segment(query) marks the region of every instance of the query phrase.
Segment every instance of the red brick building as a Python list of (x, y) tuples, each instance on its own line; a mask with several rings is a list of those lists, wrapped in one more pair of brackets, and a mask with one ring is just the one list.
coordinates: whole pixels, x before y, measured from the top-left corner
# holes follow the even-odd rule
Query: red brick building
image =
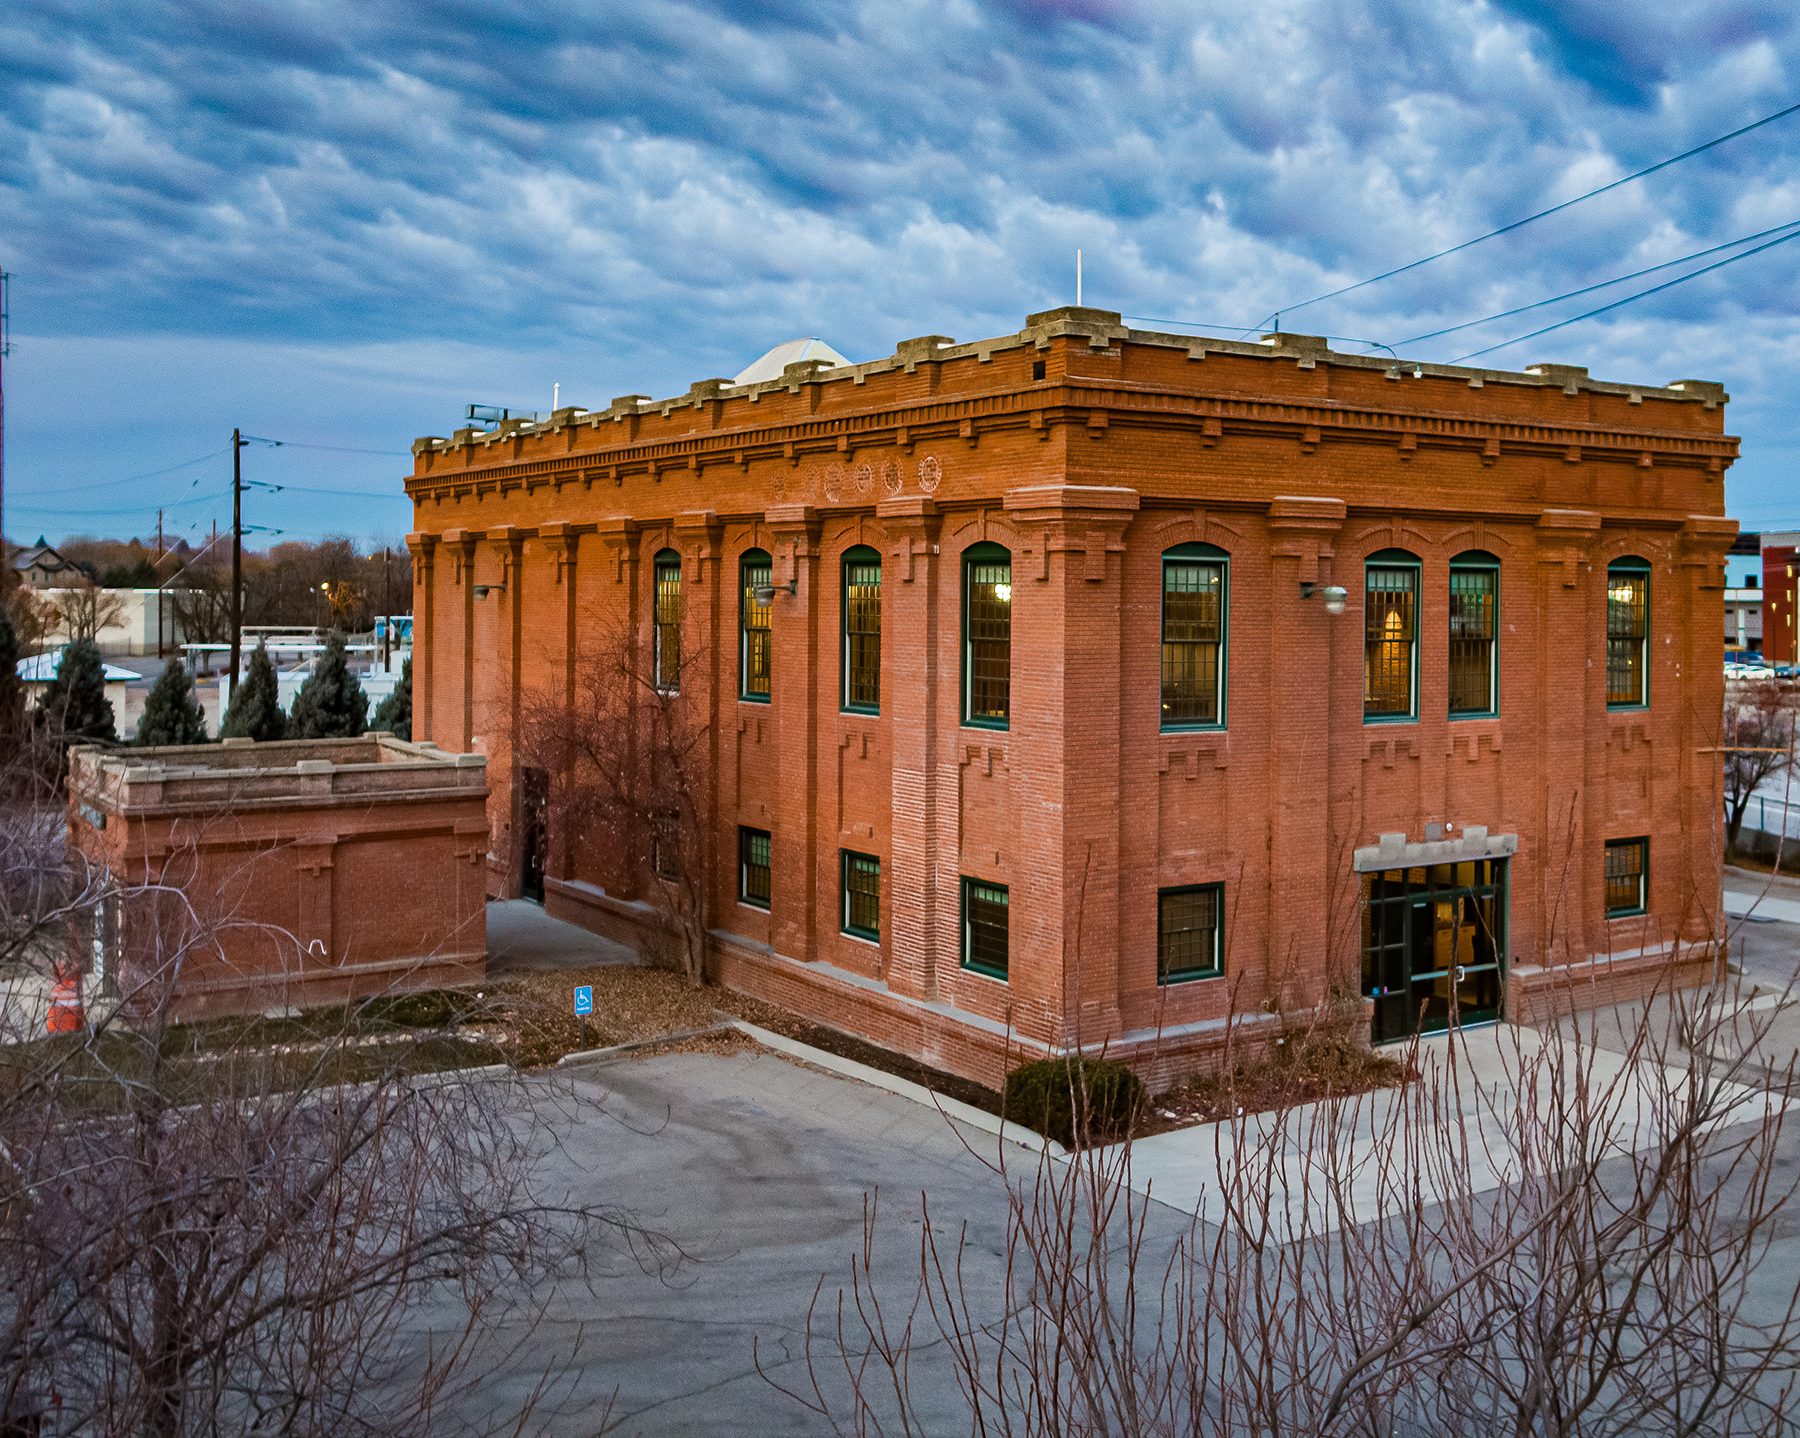
[(1800, 640), (1797, 636), (1796, 616), (1800, 611), (1800, 534), (1789, 532), (1764, 534), (1761, 554), (1763, 607), (1762, 654), (1770, 664), (1800, 662)]
[(170, 1012), (180, 1019), (467, 983), (485, 973), (486, 767), (482, 758), (370, 734), (356, 739), (202, 745), (129, 750), (75, 749), (70, 759), (71, 841), (130, 892), (106, 906), (85, 963), (87, 984), (142, 1008), (160, 1001), (165, 977), (173, 980)]
[(761, 385), (704, 380), (684, 394), (415, 443), (416, 721), (440, 745), (490, 756), (497, 890), (512, 893), (539, 863), (552, 912), (627, 938), (645, 921), (644, 879), (575, 844), (527, 840), (513, 737), (529, 696), (567, 688), (600, 635), (624, 635), (647, 665), (677, 640), (696, 668), (681, 697), (708, 720), (706, 921), (712, 964), (723, 981), (957, 1071), (994, 1080), (1015, 1050), (1098, 1042), (1160, 1073), (1213, 1060), (1234, 1016), (1249, 1041), (1358, 992), (1374, 1036), (1530, 1010), (1559, 979), (1590, 1000), (1668, 979), (1677, 942), (1697, 959), (1719, 926), (1720, 676), (1724, 469), (1735, 456), (1717, 383), (1602, 384), (1573, 366), (1508, 373), (1343, 355), (1302, 334), (1238, 343), (1127, 330), (1111, 312), (1068, 308), (1032, 317), (1020, 333), (968, 344), (924, 336), (867, 365), (799, 364)]

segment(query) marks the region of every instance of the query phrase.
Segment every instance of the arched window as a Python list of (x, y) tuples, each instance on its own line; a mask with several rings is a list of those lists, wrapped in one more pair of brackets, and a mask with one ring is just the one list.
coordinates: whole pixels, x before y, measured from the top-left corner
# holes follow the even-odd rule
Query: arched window
[(679, 689), (681, 662), (681, 629), (683, 617), (682, 568), (679, 553), (666, 549), (657, 553), (653, 562), (654, 590), (653, 611), (653, 682), (656, 688), (668, 694)]
[(843, 556), (842, 585), (843, 642), (841, 707), (846, 711), (871, 714), (879, 713), (880, 697), (881, 601), (881, 560), (877, 551), (867, 546), (855, 546)]
[(1420, 562), (1416, 556), (1401, 550), (1384, 550), (1370, 556), (1365, 563), (1365, 720), (1413, 719), (1417, 716), (1417, 647)]
[(1649, 589), (1650, 565), (1638, 556), (1626, 556), (1610, 562), (1607, 573), (1607, 625), (1606, 630), (1607, 706), (1623, 708), (1642, 707), (1648, 704)]
[(772, 562), (768, 553), (760, 548), (744, 552), (740, 562), (740, 699), (768, 703), (771, 696), (772, 660), (771, 609)]
[(1010, 644), (1012, 585), (1010, 552), (996, 544), (982, 543), (963, 552), (963, 667), (964, 723), (971, 725), (1004, 729), (1010, 724)]
[(1500, 563), (1497, 557), (1485, 551), (1467, 551), (1451, 561), (1449, 585), (1449, 714), (1453, 717), (1477, 717), (1498, 713), (1497, 648)]
[(1161, 728), (1222, 727), (1225, 722), (1228, 556), (1221, 550), (1205, 544), (1184, 544), (1164, 552), (1162, 569), (1161, 690)]

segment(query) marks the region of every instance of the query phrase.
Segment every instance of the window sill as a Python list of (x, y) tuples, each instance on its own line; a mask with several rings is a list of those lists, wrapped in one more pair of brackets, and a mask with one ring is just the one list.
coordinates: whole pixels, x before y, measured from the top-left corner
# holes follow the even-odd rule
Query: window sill
[(758, 695), (739, 693), (738, 702), (755, 704), (768, 705), (772, 702), (772, 696), (766, 695)]
[(872, 934), (841, 927), (840, 932), (841, 936), (880, 950), (880, 939), (878, 934)]
[(1606, 708), (1608, 713), (1638, 713), (1647, 712), (1651, 707), (1648, 701), (1643, 702), (1621, 703), (1608, 702)]
[(1626, 919), (1643, 917), (1649, 913), (1648, 907), (1640, 907), (1627, 910), (1607, 911), (1605, 917), (1607, 922)]
[(839, 712), (842, 716), (860, 718), (880, 718), (880, 708), (841, 706)]
[(961, 972), (967, 973), (1009, 986), (1009, 978), (1008, 973), (979, 966), (963, 961), (959, 966)]
[(771, 905), (740, 897), (737, 902), (738, 906), (762, 913), (771, 913)]
[(1394, 715), (1372, 715), (1365, 713), (1363, 721), (1365, 725), (1385, 725), (1419, 723), (1419, 718), (1416, 714)]
[(1157, 982), (1159, 988), (1177, 987), (1191, 983), (1210, 980), (1219, 980), (1225, 977), (1223, 968), (1208, 970), (1183, 972), (1165, 976), (1159, 976)]
[(1227, 723), (1201, 721), (1162, 722), (1159, 726), (1159, 733), (1165, 734), (1226, 733), (1228, 728)]
[(987, 720), (964, 717), (961, 721), (959, 727), (980, 730), (987, 732), (1009, 732), (1010, 720)]
[(1449, 722), (1457, 723), (1475, 721), (1490, 721), (1497, 720), (1500, 716), (1497, 710), (1482, 711), (1450, 712), (1447, 717)]

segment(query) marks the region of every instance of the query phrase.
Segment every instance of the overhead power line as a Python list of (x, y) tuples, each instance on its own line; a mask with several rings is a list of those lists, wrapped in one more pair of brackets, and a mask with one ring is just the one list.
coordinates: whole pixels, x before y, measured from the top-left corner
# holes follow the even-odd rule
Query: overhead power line
[(1799, 102), (1764, 117), (1584, 193), (1443, 249), (1359, 281), (1273, 311), (1260, 327), (1265, 327), (1280, 316), (1332, 298), (1338, 297), (1408, 272), (1440, 259), (1509, 233), (1669, 167), (1800, 111)]
[(1800, 229), (1794, 229), (1776, 238), (1676, 278), (1631, 294), (1610, 303), (1519, 336), (1458, 357), (1448, 363), (1457, 364), (1609, 312), (1641, 299), (1670, 289), (1694, 279), (1796, 239), (1800, 239)]
[(1685, 255), (1538, 301), (1401, 340), (1398, 345), (1408, 346), (1546, 307), (1745, 245), (1800, 226), (1800, 220), (1795, 220)]

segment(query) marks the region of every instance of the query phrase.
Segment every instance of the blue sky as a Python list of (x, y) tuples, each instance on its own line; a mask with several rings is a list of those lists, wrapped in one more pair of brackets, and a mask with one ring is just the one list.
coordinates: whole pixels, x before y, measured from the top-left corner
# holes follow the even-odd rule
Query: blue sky
[[(1594, 0), (1219, 0), (1176, 6), (1113, 0), (870, 0), (861, 4), (486, 4), (389, 0), (19, 0), (0, 11), (0, 266), (14, 272), (12, 353), (6, 364), (8, 532), (148, 532), (161, 502), (171, 531), (195, 533), (224, 516), (231, 426), (292, 443), (247, 451), (246, 472), (293, 488), (253, 495), (250, 517), (291, 534), (397, 538), (409, 523), (399, 484), (415, 434), (449, 432), (470, 400), (547, 410), (556, 382), (566, 403), (600, 406), (622, 392), (679, 393), (695, 378), (732, 373), (779, 339), (817, 333), (854, 359), (883, 355), (908, 335), (1009, 333), (1029, 311), (1071, 301), (1074, 248), (1085, 248), (1087, 301), (1130, 314), (1241, 325), (1506, 222), (1800, 101), (1800, 6), (1779, 0), (1643, 5)], [(1800, 114), (1520, 232), (1284, 319), (1284, 327), (1392, 343), (1800, 219)], [(1730, 510), (1747, 525), (1799, 527), (1799, 241), (1603, 317), (1491, 355), (1484, 363), (1569, 362), (1618, 380), (1722, 379), (1746, 454), (1727, 482)], [(1425, 360), (1452, 358), (1667, 276), (1405, 349)]]

